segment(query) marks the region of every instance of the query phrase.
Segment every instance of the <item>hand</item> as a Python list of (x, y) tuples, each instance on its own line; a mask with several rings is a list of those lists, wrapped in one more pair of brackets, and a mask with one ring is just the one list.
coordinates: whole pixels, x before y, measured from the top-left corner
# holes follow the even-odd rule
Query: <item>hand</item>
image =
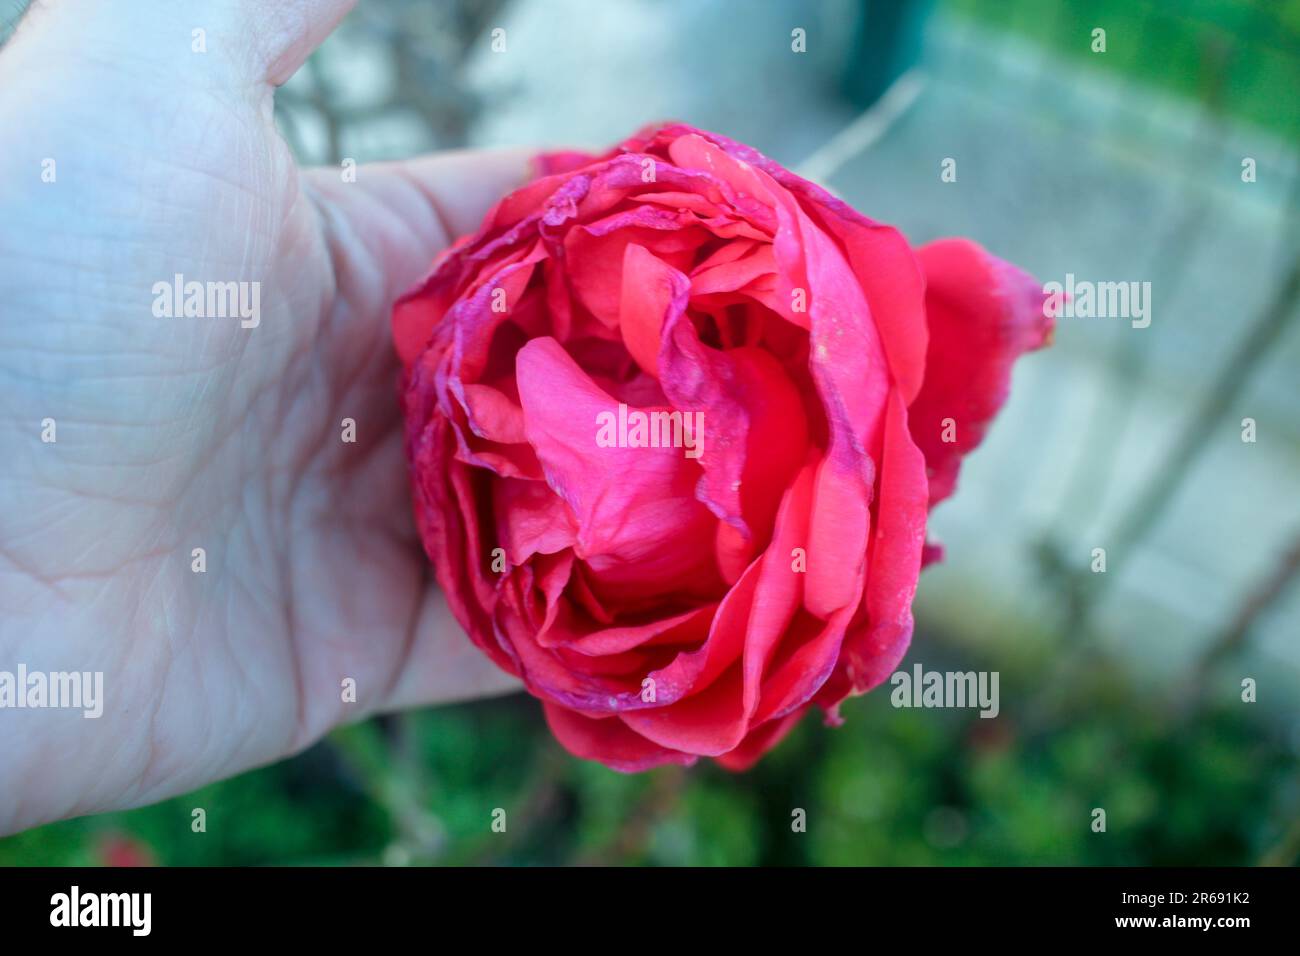
[[(294, 753), (336, 725), (374, 712), (502, 692), (517, 686), (472, 647), (448, 613), (415, 535), (408, 494), (388, 308), (456, 235), (472, 230), (492, 203), (528, 175), (525, 153), (456, 153), (360, 168), (351, 183), (336, 169), (299, 171), (272, 121), (272, 95), (350, 8), (352, 0), (211, 0), (200, 8), (163, 0), (48, 0), (36, 4), (0, 56), (0, 670), (103, 672), (103, 716), (86, 720), (81, 710), (0, 708), (0, 833), (68, 816), (145, 804)], [(258, 311), (223, 317), (158, 317), (172, 300), (157, 290), (177, 277), (202, 283), (256, 283)], [(343, 441), (343, 419), (355, 420), (355, 444)], [(346, 678), (355, 680), (356, 704), (343, 701)], [(207, 570), (194, 571), (200, 547)]]

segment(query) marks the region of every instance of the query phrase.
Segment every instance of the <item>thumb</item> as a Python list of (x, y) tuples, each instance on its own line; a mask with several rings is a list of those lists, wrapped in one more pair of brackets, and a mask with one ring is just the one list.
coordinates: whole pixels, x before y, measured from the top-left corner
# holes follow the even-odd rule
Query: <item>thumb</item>
[[(342, 176), (339, 169), (314, 169), (306, 172), (307, 187), (323, 217), (341, 296), (355, 303), (378, 301), (384, 308), (428, 272), (435, 258), (458, 238), (476, 230), (484, 217), (503, 196), (526, 183), (534, 170), (535, 150), (526, 148), (445, 151), (409, 160), (362, 165), (350, 176)], [(366, 288), (347, 288), (347, 282), (370, 286)]]
[[(235, 228), (247, 235), (270, 228), (258, 219), (268, 207), (291, 201), (289, 155), (272, 122), (273, 85), (286, 79), (346, 14), (355, 0), (204, 0), (203, 4), (171, 0), (44, 0), (32, 6), (0, 53), (0, 180), (24, 184), (25, 215), (64, 234), (93, 219), (182, 240), (176, 208), (188, 209), (188, 221), (198, 221), (201, 214), (239, 218)], [(56, 192), (46, 189), (31, 171), (66, 157), (69, 173)], [(206, 236), (197, 236), (193, 246), (171, 242), (167, 248), (201, 258)]]
[(202, 88), (278, 86), (288, 79), (355, 4), (356, 0), (206, 0), (202, 5), (165, 0), (48, 0), (31, 8), (6, 49), (6, 59), (44, 60), (67, 67), (88, 60), (116, 67), (137, 76), (168, 76), (170, 82)]

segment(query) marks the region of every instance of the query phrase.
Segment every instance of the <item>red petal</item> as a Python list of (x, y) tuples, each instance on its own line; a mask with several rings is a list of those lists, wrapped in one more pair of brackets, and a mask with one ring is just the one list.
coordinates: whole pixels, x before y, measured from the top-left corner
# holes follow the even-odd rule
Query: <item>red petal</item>
[(589, 562), (598, 579), (648, 588), (686, 587), (692, 580), (704, 581), (713, 565), (710, 548), (716, 521), (693, 495), (700, 468), (680, 447), (599, 447), (600, 415), (618, 416), (618, 402), (602, 391), (553, 338), (533, 339), (517, 353), (517, 378), (527, 437), (542, 464), (549, 486), (571, 507), (577, 523), (576, 554)]
[(543, 702), (546, 719), (558, 741), (573, 755), (585, 759), (598, 761), (614, 769), (626, 772), (636, 772), (667, 764), (691, 765), (697, 758), (652, 743), (627, 727), (619, 717), (590, 718), (554, 704)]
[(896, 394), (891, 399), (886, 421), (877, 523), (868, 558), (865, 599), (868, 624), (866, 631), (850, 635), (845, 641), (841, 658), (855, 691), (861, 692), (877, 685), (891, 673), (905, 654), (913, 629), (911, 606), (919, 574), (927, 517), (927, 491), (924, 460), (909, 434), (901, 397)]
[(619, 305), (619, 326), (628, 352), (648, 375), (658, 376), (658, 357), (664, 324), (669, 311), (683, 311), (690, 283), (687, 277), (661, 260), (644, 247), (630, 242), (625, 249), (622, 278), (622, 292)]
[(716, 762), (727, 770), (734, 772), (742, 772), (749, 769), (767, 752), (779, 744), (805, 714), (807, 707), (785, 716), (768, 721), (753, 729), (736, 748), (715, 758)]
[[(1054, 323), (1043, 311), (1047, 295), (1034, 279), (967, 240), (951, 239), (932, 243), (917, 251), (927, 278), (926, 308), (930, 332), (924, 384), (908, 413), (912, 435), (925, 457), (929, 477), (931, 507), (954, 492), (961, 459), (978, 445), (1009, 392), (1012, 364), (1022, 353), (1047, 345)], [(955, 442), (943, 442), (945, 418), (955, 422)]]

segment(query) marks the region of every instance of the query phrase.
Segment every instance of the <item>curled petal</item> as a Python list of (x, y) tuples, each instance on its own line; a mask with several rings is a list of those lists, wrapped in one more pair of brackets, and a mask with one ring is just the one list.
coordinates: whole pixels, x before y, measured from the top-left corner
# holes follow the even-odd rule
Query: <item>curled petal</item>
[(697, 757), (657, 745), (631, 730), (616, 716), (592, 718), (545, 701), (543, 705), (547, 722), (559, 742), (571, 753), (581, 758), (598, 761), (614, 769), (626, 772), (636, 772), (667, 764), (691, 765)]
[[(1054, 323), (1045, 310), (1046, 296), (1038, 282), (1019, 269), (991, 255), (969, 240), (953, 239), (931, 243), (918, 251), (927, 281), (926, 306), (930, 332), (924, 384), (909, 412), (912, 436), (924, 454), (930, 477), (930, 505), (938, 504), (955, 490), (961, 459), (981, 442), (990, 423), (1009, 393), (1012, 365), (1021, 354), (1041, 347), (1049, 342)], [(945, 441), (945, 419), (951, 419), (955, 441)]]

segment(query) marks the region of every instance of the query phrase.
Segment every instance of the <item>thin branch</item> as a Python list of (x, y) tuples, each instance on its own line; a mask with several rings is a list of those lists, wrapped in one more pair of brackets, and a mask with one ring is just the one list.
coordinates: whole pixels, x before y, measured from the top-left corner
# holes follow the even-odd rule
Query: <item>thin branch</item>
[(1300, 572), (1300, 534), (1298, 534), (1275, 566), (1273, 572), (1249, 593), (1223, 631), (1206, 649), (1195, 668), (1182, 697), (1185, 712), (1196, 703), (1205, 700), (1205, 689), (1216, 666), (1241, 649), (1260, 618), (1283, 597)]
[(1272, 353), (1272, 347), (1287, 325), (1300, 295), (1300, 258), (1297, 258), (1269, 305), (1229, 361), (1220, 371), (1213, 385), (1184, 427), (1173, 448), (1107, 538), (1115, 554), (1126, 555), (1140, 542), (1163, 514), (1187, 475), (1189, 466), (1204, 445), (1206, 439), (1246, 387), (1256, 366)]

